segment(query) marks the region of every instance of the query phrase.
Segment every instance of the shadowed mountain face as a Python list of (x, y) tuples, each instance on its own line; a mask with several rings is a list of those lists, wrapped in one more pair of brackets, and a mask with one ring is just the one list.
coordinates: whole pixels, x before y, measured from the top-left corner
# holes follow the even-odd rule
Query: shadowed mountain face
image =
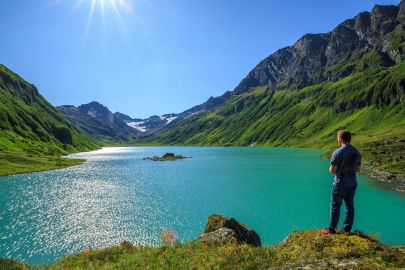
[(130, 142), (136, 138), (138, 134), (137, 130), (130, 127), (123, 121), (121, 115), (115, 115), (106, 107), (97, 102), (93, 102), (77, 107), (69, 105), (60, 106), (56, 108), (80, 130), (87, 135), (93, 138), (107, 143)]

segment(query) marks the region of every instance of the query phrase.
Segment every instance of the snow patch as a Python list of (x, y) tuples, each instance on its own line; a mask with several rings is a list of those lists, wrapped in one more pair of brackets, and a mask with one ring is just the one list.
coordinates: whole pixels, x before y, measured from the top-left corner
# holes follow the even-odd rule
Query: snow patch
[(127, 123), (127, 125), (143, 133), (148, 131), (148, 129), (146, 127), (142, 126), (145, 122), (143, 121), (139, 122), (131, 122)]
[(174, 117), (170, 117), (166, 118), (167, 122), (165, 125), (166, 125), (178, 118), (177, 116), (172, 116)]
[(96, 111), (92, 108), (86, 113), (89, 115), (93, 117), (96, 117)]

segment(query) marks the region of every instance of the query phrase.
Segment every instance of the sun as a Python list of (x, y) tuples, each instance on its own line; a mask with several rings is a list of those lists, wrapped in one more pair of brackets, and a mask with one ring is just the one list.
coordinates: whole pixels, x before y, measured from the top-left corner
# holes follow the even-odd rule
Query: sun
[(129, 20), (132, 22), (139, 22), (139, 18), (136, 16), (135, 7), (135, 1), (137, 4), (151, 4), (149, 0), (72, 0), (51, 0), (43, 7), (47, 9), (62, 2), (67, 3), (73, 7), (68, 11), (67, 20), (69, 20), (80, 10), (88, 10), (88, 11), (83, 28), (84, 30), (79, 55), (79, 62), (82, 57), (92, 25), (94, 24), (95, 17), (99, 17), (102, 25), (103, 34), (106, 35), (107, 23), (110, 23), (114, 21), (118, 28), (123, 42), (127, 48), (130, 58), (134, 61), (134, 56), (132, 48), (131, 49), (130, 35), (125, 22)]
[[(107, 9), (114, 11), (107, 13), (111, 15), (118, 21), (120, 28), (121, 35), (124, 42), (129, 50), (129, 36), (127, 28), (124, 20), (123, 15), (127, 16), (134, 15), (134, 0), (74, 0), (72, 5), (72, 9), (68, 15), (68, 18), (72, 17), (79, 9), (85, 8), (89, 10), (87, 15), (86, 24), (84, 28), (82, 47), (84, 47), (86, 43), (90, 30), (91, 26), (93, 22), (93, 18), (96, 11), (98, 9), (101, 15), (102, 24), (104, 30), (105, 28), (106, 22), (111, 20), (111, 18), (106, 19)], [(53, 4), (63, 1), (72, 1), (70, 0), (54, 0)], [(147, 2), (149, 0), (141, 0)]]

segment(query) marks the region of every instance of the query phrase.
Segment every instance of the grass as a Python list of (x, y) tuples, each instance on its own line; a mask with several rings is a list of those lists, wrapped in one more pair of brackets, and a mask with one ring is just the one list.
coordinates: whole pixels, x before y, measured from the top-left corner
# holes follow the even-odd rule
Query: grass
[(227, 243), (222, 245), (208, 242), (193, 241), (186, 243), (164, 244), (158, 247), (142, 246), (137, 246), (125, 241), (119, 246), (110, 247), (98, 250), (94, 249), (88, 249), (78, 254), (65, 257), (53, 264), (33, 267), (32, 269), (44, 269), (48, 270), (65, 269), (85, 270), (98, 269), (174, 269), (178, 270), (183, 269), (295, 269), (299, 267), (311, 266), (315, 269), (342, 269), (342, 264), (346, 264), (349, 269), (399, 269), (405, 266), (405, 253), (400, 249), (382, 245), (377, 238), (358, 232), (348, 236), (340, 232), (335, 235), (321, 235), (319, 230), (293, 232), (280, 244), (270, 247), (253, 247), (246, 244)]
[(77, 165), (81, 164), (86, 160), (78, 159), (62, 158), (59, 156), (35, 156), (24, 153), (12, 152), (0, 152), (0, 176), (24, 173), (41, 171), (59, 169), (63, 168)]

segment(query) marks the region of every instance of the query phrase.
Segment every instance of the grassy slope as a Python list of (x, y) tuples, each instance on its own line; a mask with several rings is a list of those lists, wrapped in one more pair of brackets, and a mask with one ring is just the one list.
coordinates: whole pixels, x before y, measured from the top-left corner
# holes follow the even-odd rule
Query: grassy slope
[(63, 258), (54, 264), (42, 267), (45, 269), (167, 269), (274, 269), (296, 269), (295, 267), (311, 266), (315, 269), (342, 269), (342, 264), (346, 264), (350, 269), (399, 269), (405, 266), (405, 254), (400, 249), (384, 246), (376, 239), (358, 232), (350, 236), (342, 234), (322, 236), (317, 230), (293, 232), (284, 243), (273, 247), (254, 247), (243, 244), (230, 243), (223, 245), (194, 241), (184, 244), (166, 245), (159, 247), (149, 247), (135, 246), (126, 241), (120, 246), (111, 247), (99, 250), (87, 250), (81, 253)]
[(22, 173), (42, 171), (49, 170), (58, 169), (72, 166), (81, 164), (86, 160), (78, 159), (62, 158), (58, 156), (52, 156), (32, 155), (24, 153), (3, 151), (0, 154), (0, 175), (9, 175)]
[(39, 94), (35, 86), (27, 82), (1, 64), (0, 67), (0, 175), (43, 170), (59, 168), (77, 164), (82, 160), (72, 161), (58, 158), (62, 155), (77, 151), (84, 151), (97, 148), (98, 144), (84, 136), (76, 129), (49, 103)]
[[(382, 169), (392, 172), (405, 173), (404, 155), (405, 121), (405, 62), (392, 67), (369, 68), (363, 71), (356, 73), (336, 82), (327, 82), (298, 90), (282, 91), (270, 91), (263, 87), (259, 87), (244, 94), (235, 96), (213, 111), (189, 119), (175, 129), (167, 131), (153, 139), (153, 143), (172, 144), (203, 145), (242, 145), (291, 146), (324, 149), (329, 151), (336, 147), (336, 132), (340, 129), (347, 128), (354, 133), (353, 144), (359, 147), (366, 160), (375, 159), (375, 154), (385, 152), (377, 157), (377, 165)], [(386, 149), (381, 152), (380, 148)]]

